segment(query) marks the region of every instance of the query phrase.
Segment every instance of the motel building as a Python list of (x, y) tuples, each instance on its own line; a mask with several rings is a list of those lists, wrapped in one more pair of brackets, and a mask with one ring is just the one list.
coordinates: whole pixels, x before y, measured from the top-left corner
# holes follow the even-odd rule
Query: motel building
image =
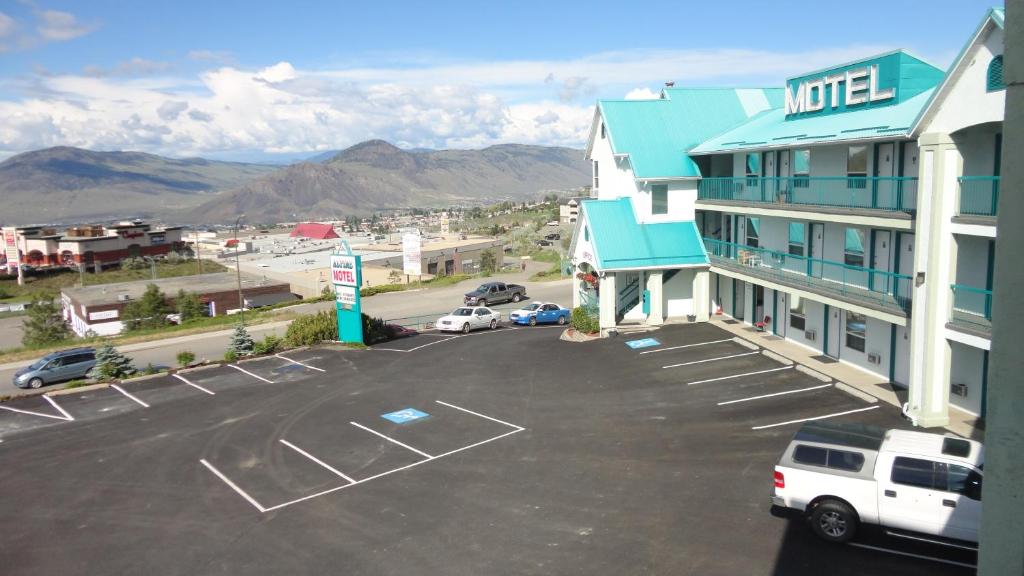
[(571, 253), (576, 272), (574, 305), (592, 306), (598, 313), (603, 334), (620, 326), (728, 316), (818, 352), (824, 360), (847, 363), (908, 390), (907, 414), (921, 427), (947, 424), (950, 407), (984, 418), (991, 325), (993, 263), (1005, 91), (1002, 77), (1003, 9), (991, 9), (946, 72), (900, 49), (787, 79), (782, 89), (664, 89), (659, 100), (598, 102), (586, 153), (593, 164), (595, 198), (582, 201)]

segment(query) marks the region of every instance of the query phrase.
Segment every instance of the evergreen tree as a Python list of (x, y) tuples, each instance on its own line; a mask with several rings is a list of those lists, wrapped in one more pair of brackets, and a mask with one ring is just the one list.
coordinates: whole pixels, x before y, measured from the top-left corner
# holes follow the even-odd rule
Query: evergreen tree
[(487, 274), (495, 273), (497, 269), (497, 262), (495, 252), (488, 248), (481, 253), (481, 271)]
[(186, 292), (183, 288), (179, 292), (176, 298), (176, 305), (177, 311), (181, 318), (181, 322), (185, 322), (197, 318), (203, 317), (208, 315), (207, 308), (196, 293)]
[(61, 314), (61, 310), (55, 302), (54, 295), (47, 293), (38, 293), (32, 297), (32, 305), (28, 308), (27, 317), (23, 322), (23, 332), (22, 343), (26, 346), (35, 346), (49, 344), (62, 341), (69, 337), (69, 332)]
[(98, 377), (102, 380), (123, 378), (134, 374), (136, 371), (131, 359), (127, 357), (118, 351), (108, 342), (106, 342), (96, 351), (96, 372)]
[(159, 327), (167, 324), (166, 316), (170, 312), (164, 295), (155, 284), (149, 284), (144, 294), (139, 300), (131, 302), (124, 308), (122, 315), (129, 330), (134, 330)]
[(243, 357), (253, 355), (254, 342), (251, 336), (241, 323), (235, 328), (227, 351), (234, 353), (236, 357)]

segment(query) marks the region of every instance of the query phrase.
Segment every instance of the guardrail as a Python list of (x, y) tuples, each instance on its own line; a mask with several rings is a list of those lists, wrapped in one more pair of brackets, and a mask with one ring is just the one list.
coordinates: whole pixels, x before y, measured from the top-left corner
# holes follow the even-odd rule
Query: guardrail
[(957, 208), (957, 215), (984, 216), (996, 216), (999, 194), (1000, 176), (963, 176), (958, 178), (959, 188), (959, 198)]
[(715, 259), (726, 260), (751, 268), (753, 274), (793, 285), (801, 285), (830, 292), (847, 299), (872, 302), (884, 305), (894, 303), (905, 311), (909, 309), (912, 297), (912, 276), (850, 265), (844, 263), (790, 254), (769, 249), (738, 244), (710, 238), (703, 238), (709, 257)]
[(992, 291), (965, 285), (952, 284), (950, 288), (952, 293), (952, 307), (949, 320), (954, 324), (960, 324), (987, 331), (991, 330), (992, 304)]
[(916, 211), (917, 177), (821, 177), (795, 176), (791, 177), (715, 177), (701, 179), (698, 189), (698, 199), (708, 200), (740, 201), (782, 205), (789, 204), (854, 209), (867, 209), (900, 212), (912, 212)]

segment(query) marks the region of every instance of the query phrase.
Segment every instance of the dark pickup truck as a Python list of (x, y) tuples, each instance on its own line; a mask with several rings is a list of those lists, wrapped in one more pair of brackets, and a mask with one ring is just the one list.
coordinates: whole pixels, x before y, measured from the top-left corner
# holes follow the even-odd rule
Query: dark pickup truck
[(526, 297), (526, 290), (524, 286), (513, 284), (508, 284), (501, 282), (489, 282), (481, 285), (472, 292), (465, 294), (464, 301), (465, 305), (480, 306), (484, 306), (506, 302), (518, 302)]

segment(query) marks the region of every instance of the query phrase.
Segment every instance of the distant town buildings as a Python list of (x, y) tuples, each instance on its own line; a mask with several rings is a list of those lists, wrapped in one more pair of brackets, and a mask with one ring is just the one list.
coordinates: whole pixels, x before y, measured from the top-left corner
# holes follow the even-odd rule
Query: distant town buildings
[(180, 226), (154, 229), (150, 224), (134, 221), (105, 226), (97, 225), (69, 227), (61, 231), (55, 227), (33, 226), (3, 228), (3, 247), (0, 264), (10, 273), (16, 272), (19, 265), (35, 268), (62, 267), (100, 267), (118, 264), (124, 259), (165, 255), (172, 251), (179, 251), (185, 247)]

